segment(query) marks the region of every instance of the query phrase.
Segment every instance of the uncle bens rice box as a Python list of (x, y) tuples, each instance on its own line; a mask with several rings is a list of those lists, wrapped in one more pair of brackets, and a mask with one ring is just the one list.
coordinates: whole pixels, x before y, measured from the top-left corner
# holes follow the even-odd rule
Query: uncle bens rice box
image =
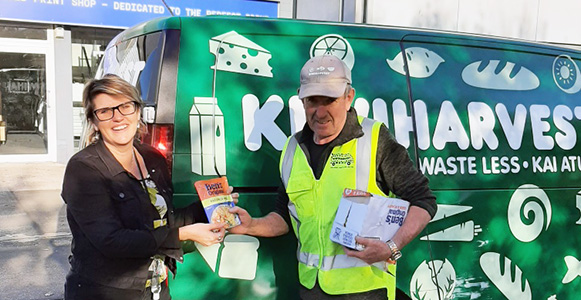
[(234, 202), (231, 196), (228, 192), (228, 183), (226, 177), (221, 177), (208, 180), (202, 180), (194, 183), (195, 188), (198, 193), (208, 219), (210, 223), (218, 223), (223, 222), (227, 223), (229, 228), (240, 225), (240, 220), (237, 214), (233, 214), (229, 212), (230, 208), (235, 206)]
[(392, 238), (402, 225), (408, 212), (409, 202), (401, 199), (383, 197), (359, 190), (345, 189), (339, 204), (331, 232), (330, 237), (332, 241), (352, 249), (361, 250), (364, 248), (354, 240), (356, 236), (379, 239), (384, 242)]

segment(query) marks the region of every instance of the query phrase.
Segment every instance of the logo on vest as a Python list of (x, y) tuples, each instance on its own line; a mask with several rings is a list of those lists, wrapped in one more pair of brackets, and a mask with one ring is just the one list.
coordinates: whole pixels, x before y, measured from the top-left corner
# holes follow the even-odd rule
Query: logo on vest
[(354, 163), (354, 159), (352, 155), (348, 153), (332, 153), (330, 157), (330, 162), (331, 168), (353, 168)]

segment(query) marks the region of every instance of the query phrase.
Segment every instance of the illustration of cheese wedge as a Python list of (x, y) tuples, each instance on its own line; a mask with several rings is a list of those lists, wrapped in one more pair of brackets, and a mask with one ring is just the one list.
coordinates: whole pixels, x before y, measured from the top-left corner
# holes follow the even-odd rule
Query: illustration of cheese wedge
[(487, 65), (483, 68), (483, 61), (477, 61), (470, 64), (465, 67), (462, 72), (462, 78), (465, 83), (472, 86), (485, 89), (502, 90), (515, 90), (519, 91), (536, 89), (540, 84), (539, 78), (531, 71), (522, 66), (515, 73), (515, 63), (507, 61), (500, 71), (499, 68), (500, 60), (490, 60)]
[[(436, 70), (441, 63), (445, 62), (443, 58), (434, 52), (425, 48), (419, 47), (411, 47), (405, 49), (406, 58), (411, 78), (426, 78), (431, 76)], [(407, 75), (404, 68), (404, 59), (401, 52), (395, 56), (393, 60), (386, 60), (390, 68), (403, 75)]]
[[(483, 271), (490, 280), (508, 300), (532, 300), (532, 293), (529, 283), (525, 278), (523, 286), (522, 270), (517, 265), (513, 265), (512, 261), (508, 257), (504, 257), (504, 262), (501, 264), (502, 257), (499, 253), (487, 252), (480, 257), (480, 265)], [(504, 269), (500, 267), (504, 265)]]
[(268, 63), (272, 56), (269, 51), (234, 31), (230, 31), (221, 35), (211, 38), (209, 42), (209, 51), (216, 56), (216, 60), (215, 65), (210, 68), (214, 69), (218, 70), (266, 77), (273, 77), (272, 68)]

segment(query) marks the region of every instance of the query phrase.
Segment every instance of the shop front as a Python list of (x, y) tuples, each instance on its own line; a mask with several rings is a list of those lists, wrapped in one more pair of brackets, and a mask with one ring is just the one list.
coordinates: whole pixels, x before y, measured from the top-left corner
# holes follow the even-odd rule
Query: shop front
[(82, 91), (85, 82), (94, 77), (103, 52), (109, 41), (123, 29), (153, 18), (174, 15), (193, 17), (215, 14), (222, 15), (277, 17), (278, 1), (221, 0), (211, 1), (192, 0), (188, 1), (166, 1), (152, 0), (119, 2), (110, 0), (90, 1), (8, 1), (3, 2), (0, 12), (0, 162), (23, 162), (46, 161), (66, 163), (78, 148), (83, 118)]
[(56, 157), (56, 147), (55, 109), (57, 108), (55, 96), (55, 86), (54, 31), (49, 29), (14, 27), (3, 27), (0, 31), (0, 156), (0, 162), (33, 161), (54, 161)]

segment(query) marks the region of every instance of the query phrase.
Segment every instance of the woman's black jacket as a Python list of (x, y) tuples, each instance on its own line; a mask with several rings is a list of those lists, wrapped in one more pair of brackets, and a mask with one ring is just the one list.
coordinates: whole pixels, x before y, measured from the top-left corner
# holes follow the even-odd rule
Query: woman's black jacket
[(141, 183), (121, 166), (109, 151), (103, 142), (99, 141), (74, 155), (67, 164), (63, 182), (62, 197), (67, 205), (67, 218), (73, 236), (71, 248), (72, 254), (70, 258), (71, 272), (94, 282), (115, 288), (144, 290), (152, 255), (159, 254), (166, 255), (166, 263), (175, 274), (175, 260), (181, 261), (183, 255), (178, 237), (178, 227), (206, 219), (199, 202), (179, 211), (175, 210), (172, 201), (172, 191), (171, 180), (165, 158), (155, 149), (147, 145), (136, 143), (134, 145), (145, 161), (147, 171), (157, 186), (159, 192), (167, 202), (168, 208), (167, 219), (168, 225), (153, 229), (153, 220), (160, 218), (156, 209), (151, 203)]

